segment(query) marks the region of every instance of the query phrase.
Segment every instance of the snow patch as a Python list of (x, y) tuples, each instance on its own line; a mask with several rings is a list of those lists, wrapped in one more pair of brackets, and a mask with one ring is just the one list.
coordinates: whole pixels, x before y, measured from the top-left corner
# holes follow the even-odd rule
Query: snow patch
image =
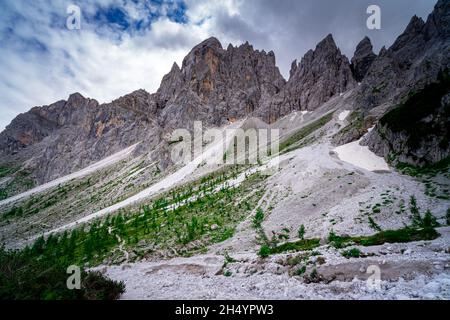
[(350, 111), (349, 110), (345, 110), (341, 112), (338, 117), (339, 121), (343, 121), (347, 118), (350, 113)]
[(361, 146), (360, 144), (361, 138), (360, 140), (349, 143), (338, 147), (333, 150), (338, 156), (341, 160), (349, 163), (355, 166), (365, 169), (369, 171), (390, 171), (389, 167), (384, 159), (384, 158), (377, 156), (376, 154), (369, 150), (368, 146)]
[(293, 121), (296, 117), (297, 116), (297, 112), (294, 112), (290, 118), (289, 122), (290, 121)]

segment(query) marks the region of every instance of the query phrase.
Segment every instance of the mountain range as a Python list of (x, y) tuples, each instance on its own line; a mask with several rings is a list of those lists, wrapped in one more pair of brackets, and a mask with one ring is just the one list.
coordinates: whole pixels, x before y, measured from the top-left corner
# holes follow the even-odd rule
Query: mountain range
[[(330, 33), (298, 61), (294, 60), (287, 80), (278, 69), (274, 52), (255, 50), (250, 43), (226, 47), (214, 36), (195, 46), (178, 66), (175, 62), (154, 94), (141, 89), (104, 104), (76, 93), (61, 101), (20, 114), (0, 134), (0, 243), (14, 252), (0, 248), (0, 270), (8, 276), (0, 277), (0, 297), (38, 298), (75, 297), (64, 286), (67, 266), (81, 265), (96, 285), (83, 284), (87, 292), (104, 289), (108, 297), (172, 299), (325, 299), (449, 299), (450, 184), (450, 0), (439, 0), (425, 22), (415, 15), (391, 46), (374, 53), (370, 37), (363, 37), (351, 58), (344, 56)], [(171, 136), (177, 128), (193, 133), (195, 121), (201, 121), (204, 129), (277, 129), (279, 149), (253, 163), (233, 165), (203, 161), (177, 162), (172, 153), (182, 140)], [(202, 156), (214, 154), (225, 160), (237, 142), (223, 138), (202, 141)], [(381, 270), (379, 291), (367, 287), (374, 267)], [(99, 296), (98, 291), (90, 294), (79, 291), (78, 296)], [(125, 283), (110, 282), (104, 276)]]
[[(438, 72), (450, 66), (449, 51), (449, 2), (440, 0), (426, 22), (415, 16), (390, 48), (382, 48), (378, 55), (373, 52), (370, 40), (367, 36), (359, 43), (351, 60), (341, 53), (331, 34), (327, 36), (314, 49), (307, 52), (299, 63), (293, 61), (288, 82), (283, 78), (276, 65), (275, 53), (255, 50), (248, 42), (235, 48), (230, 44), (225, 50), (216, 38), (209, 38), (193, 48), (183, 61), (181, 68), (175, 63), (169, 73), (165, 75), (157, 92), (152, 94), (141, 89), (105, 104), (100, 104), (95, 100), (74, 92), (66, 101), (59, 101), (47, 106), (33, 108), (29, 111), (16, 117), (0, 135), (1, 163), (14, 164), (31, 173), (32, 178), (38, 185), (84, 167), (135, 143), (145, 141), (138, 150), (145, 151), (159, 149), (163, 155), (167, 150), (166, 134), (176, 128), (189, 127), (193, 120), (203, 121), (205, 126), (220, 126), (237, 119), (254, 116), (270, 123), (294, 111), (312, 111), (333, 97), (353, 89), (353, 109), (361, 110), (364, 118), (374, 113), (377, 119), (391, 105), (397, 103), (413, 90), (420, 89), (437, 78)], [(364, 131), (360, 132), (340, 139), (340, 143), (357, 139)], [(160, 156), (161, 170), (170, 165), (167, 156)], [(382, 110), (372, 111), (382, 105)]]

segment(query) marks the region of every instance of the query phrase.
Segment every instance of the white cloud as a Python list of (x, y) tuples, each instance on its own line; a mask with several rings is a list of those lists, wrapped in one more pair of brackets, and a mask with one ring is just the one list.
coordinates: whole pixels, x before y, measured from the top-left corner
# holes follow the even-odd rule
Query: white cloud
[[(193, 24), (179, 24), (171, 21), (164, 16), (153, 22), (151, 29), (144, 33), (131, 36), (128, 32), (121, 34), (121, 41), (116, 41), (114, 32), (97, 34), (91, 26), (82, 23), (82, 29), (70, 31), (64, 28), (51, 26), (50, 15), (65, 12), (64, 7), (45, 6), (41, 3), (30, 6), (26, 10), (14, 3), (13, 8), (22, 14), (28, 23), (19, 23), (14, 29), (15, 37), (37, 41), (46, 45), (47, 52), (21, 51), (16, 45), (0, 49), (2, 58), (0, 65), (2, 72), (0, 76), (0, 106), (2, 113), (0, 120), (0, 128), (6, 126), (18, 112), (25, 112), (33, 106), (49, 104), (58, 100), (65, 99), (73, 92), (79, 92), (85, 96), (94, 98), (102, 102), (107, 102), (140, 88), (152, 92), (156, 91), (164, 74), (169, 71), (174, 61), (180, 64), (183, 58), (194, 45), (208, 36), (204, 27)], [(125, 9), (135, 17), (139, 17), (139, 11), (129, 5)], [(92, 7), (82, 7), (82, 13), (93, 11)], [(48, 10), (43, 14), (39, 14), (43, 7)], [(105, 1), (102, 5), (106, 6), (109, 2)]]
[(292, 59), (298, 59), (328, 33), (332, 32), (344, 53), (350, 56), (358, 41), (367, 34), (373, 39), (377, 50), (384, 44), (390, 44), (401, 31), (414, 13), (424, 16), (432, 10), (433, 2), (428, 0), (418, 0), (415, 5), (401, 6), (406, 0), (400, 0), (394, 4), (385, 0), (381, 0), (384, 19), (382, 31), (369, 33), (364, 27), (366, 15), (365, 8), (367, 0), (345, 2), (306, 0), (224, 0), (220, 1), (200, 0), (185, 0), (187, 8), (185, 14), (189, 22), (181, 24), (171, 21), (165, 14), (169, 11), (167, 4), (160, 6), (143, 1), (115, 0), (84, 1), (81, 6), (83, 17), (93, 16), (99, 8), (106, 8), (113, 4), (127, 13), (129, 21), (140, 20), (149, 23), (149, 12), (162, 14), (148, 29), (129, 33), (118, 33), (114, 26), (106, 24), (101, 26), (82, 20), (82, 30), (70, 31), (65, 28), (66, 8), (70, 1), (33, 1), (3, 0), (0, 23), (0, 107), (2, 111), (0, 119), (0, 130), (10, 122), (17, 113), (28, 111), (32, 106), (48, 104), (67, 97), (75, 91), (104, 103), (140, 88), (155, 92), (163, 76), (175, 61), (179, 64), (192, 47), (209, 36), (216, 36), (226, 48), (229, 42), (237, 45), (248, 40), (258, 49), (274, 50), (282, 73), (287, 76)]

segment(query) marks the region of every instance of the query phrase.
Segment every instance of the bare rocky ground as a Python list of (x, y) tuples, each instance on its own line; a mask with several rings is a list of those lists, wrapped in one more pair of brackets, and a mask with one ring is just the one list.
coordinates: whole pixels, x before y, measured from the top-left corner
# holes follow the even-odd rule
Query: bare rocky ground
[[(426, 194), (426, 187), (422, 181), (399, 173), (393, 170), (375, 171), (367, 170), (365, 152), (371, 152), (361, 147), (361, 155), (343, 162), (331, 142), (334, 136), (349, 123), (351, 111), (346, 103), (352, 91), (332, 100), (313, 112), (291, 114), (279, 120), (272, 126), (281, 129), (281, 136), (286, 137), (332, 112), (332, 119), (297, 142), (297, 147), (279, 156), (279, 165), (266, 181), (265, 192), (257, 206), (237, 227), (233, 237), (223, 242), (210, 246), (205, 254), (161, 260), (150, 259), (131, 263), (126, 261), (117, 266), (103, 265), (97, 268), (112, 278), (126, 282), (126, 291), (122, 299), (363, 299), (450, 299), (450, 227), (439, 228), (440, 237), (432, 241), (424, 241), (359, 248), (365, 257), (347, 259), (342, 254), (343, 249), (335, 249), (325, 240), (332, 229), (339, 235), (362, 236), (376, 233), (369, 221), (369, 217), (383, 230), (399, 229), (412, 222), (408, 206), (411, 196), (415, 197), (422, 214), (429, 209), (441, 224), (445, 225), (445, 214), (450, 205), (448, 200), (436, 198)], [(177, 178), (174, 184), (167, 184), (167, 189), (194, 180), (216, 169), (200, 165), (191, 170), (182, 167), (165, 175), (155, 173), (155, 168), (139, 159), (133, 159), (97, 172), (91, 187), (68, 197), (64, 202), (80, 196), (80, 203), (88, 202), (73, 212), (56, 215), (61, 206), (48, 208), (17, 223), (3, 221), (0, 226), (2, 235), (10, 240), (11, 246), (32, 236), (71, 223), (75, 226), (77, 222), (122, 203), (132, 207), (147, 201), (151, 195), (146, 190), (174, 174)], [(261, 208), (265, 215), (262, 228), (268, 238), (283, 231), (290, 241), (297, 240), (297, 229), (304, 224), (307, 238), (321, 238), (321, 245), (312, 252), (299, 252), (273, 255), (263, 260), (256, 255), (261, 245), (252, 221), (257, 208)], [(376, 290), (367, 285), (368, 266), (379, 266), (382, 284)], [(90, 193), (100, 190), (101, 185), (112, 183), (112, 191), (100, 198), (102, 205), (89, 206)], [(134, 184), (130, 193), (124, 192), (124, 181)], [(39, 225), (38, 231), (25, 227), (31, 223)], [(114, 203), (105, 202), (113, 194), (117, 195)], [(376, 158), (377, 164), (386, 164), (382, 158)], [(224, 264), (226, 256), (231, 256), (232, 260)], [(298, 276), (298, 270), (304, 266), (304, 272)], [(259, 126), (259, 121), (250, 121), (254, 126)], [(135, 197), (135, 201), (129, 202), (130, 197)], [(45, 196), (51, 195), (52, 189)], [(49, 225), (42, 226), (43, 221)]]
[[(285, 254), (272, 256), (264, 260), (251, 253), (232, 253), (232, 257), (235, 261), (223, 268), (225, 257), (220, 255), (212, 254), (154, 262), (142, 262), (117, 266), (99, 268), (109, 276), (126, 283), (127, 290), (121, 299), (450, 299), (450, 262), (449, 253), (450, 227), (438, 229), (442, 236), (434, 241), (423, 241), (404, 244), (392, 244), (360, 249), (364, 252), (375, 254), (369, 258), (345, 258), (335, 249), (327, 245), (316, 248), (320, 255), (308, 258), (306, 273), (316, 268), (320, 278), (317, 283), (306, 283), (302, 277), (293, 275), (296, 267), (285, 262), (299, 254)], [(370, 286), (366, 280), (372, 274), (367, 273), (368, 267), (374, 265), (380, 268), (381, 281), (379, 287)]]
[[(313, 256), (303, 253), (279, 254), (262, 260), (256, 254), (260, 246), (255, 230), (252, 226), (252, 214), (240, 224), (234, 237), (222, 243), (211, 246), (205, 255), (161, 261), (144, 262), (99, 268), (112, 278), (125, 281), (127, 290), (122, 299), (349, 299), (450, 299), (450, 228), (446, 227), (438, 230), (441, 235), (437, 240), (366, 247), (358, 247), (366, 258), (345, 258), (342, 254), (343, 249), (336, 249), (325, 243), (330, 230), (342, 235), (369, 235), (375, 233), (368, 222), (369, 215), (383, 230), (401, 228), (411, 221), (408, 205), (411, 196), (415, 196), (422, 211), (430, 209), (440, 222), (444, 223), (445, 212), (450, 202), (426, 196), (424, 192), (424, 185), (419, 181), (394, 171), (372, 172), (353, 164), (342, 161), (337, 157), (328, 141), (346, 122), (339, 117), (348, 113), (338, 109), (334, 116), (334, 120), (316, 133), (318, 142), (280, 156), (280, 169), (268, 179), (265, 193), (258, 206), (267, 213), (262, 226), (268, 237), (284, 228), (288, 228), (290, 239), (296, 239), (296, 232), (302, 223), (306, 229), (306, 237), (320, 237), (322, 245), (316, 249)], [(369, 266), (380, 267), (381, 282), (380, 287), (374, 289), (367, 284)], [(306, 283), (304, 275), (309, 275), (315, 268), (319, 277), (316, 283)], [(303, 264), (306, 268), (302, 276), (297, 276), (296, 272)], [(235, 262), (225, 263), (225, 255), (230, 255)], [(302, 263), (291, 265), (300, 254)], [(378, 206), (380, 210), (372, 211)]]

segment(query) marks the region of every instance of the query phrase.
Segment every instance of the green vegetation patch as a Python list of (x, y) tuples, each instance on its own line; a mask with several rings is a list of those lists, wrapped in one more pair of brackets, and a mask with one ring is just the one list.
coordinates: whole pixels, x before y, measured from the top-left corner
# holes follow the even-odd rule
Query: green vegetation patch
[(428, 176), (433, 177), (439, 174), (445, 173), (449, 171), (450, 167), (450, 156), (436, 163), (431, 165), (425, 165), (420, 167), (418, 166), (413, 166), (409, 164), (400, 162), (396, 164), (396, 169), (405, 174), (416, 177)]
[(332, 112), (313, 122), (302, 128), (282, 142), (280, 144), (279, 148), (280, 152), (285, 153), (296, 149), (295, 144), (322, 127), (329, 122), (330, 122), (333, 116), (333, 112)]
[(385, 230), (370, 236), (354, 237), (346, 236), (348, 237), (342, 237), (337, 235), (332, 231), (329, 236), (329, 241), (334, 247), (339, 248), (354, 244), (365, 246), (370, 246), (381, 245), (387, 243), (404, 243), (425, 240), (433, 240), (439, 237), (439, 233), (433, 228), (422, 228), (418, 229), (410, 227), (406, 227), (398, 230)]
[(290, 251), (308, 251), (312, 250), (316, 248), (320, 245), (320, 239), (314, 238), (312, 239), (305, 239), (294, 242), (289, 242), (273, 247), (269, 247), (269, 254), (277, 254)]
[(0, 166), (0, 178), (2, 178), (4, 177), (12, 174), (18, 170), (18, 168), (4, 166)]
[(24, 251), (7, 251), (0, 247), (0, 300), (108, 300), (117, 299), (125, 290), (125, 286), (123, 282), (117, 282), (105, 277), (100, 272), (88, 272), (80, 268), (81, 289), (68, 290), (66, 282), (69, 276), (67, 272), (68, 262), (58, 258), (57, 253), (50, 255), (42, 255), (39, 259), (35, 259), (38, 254), (37, 248), (22, 250)]
[(108, 216), (104, 219), (62, 234), (51, 235), (46, 239), (40, 237), (33, 245), (37, 260), (43, 256), (52, 255), (74, 264), (95, 266), (103, 262), (105, 258), (115, 258), (118, 254), (122, 256), (124, 250), (135, 253), (138, 257), (152, 253), (153, 249), (173, 251), (180, 255), (187, 255), (204, 248), (207, 244), (221, 242), (233, 236), (235, 227), (248, 213), (253, 208), (262, 195), (262, 191), (255, 192), (252, 196), (241, 201), (241, 196), (250, 193), (266, 177), (259, 174), (249, 176), (240, 186), (233, 188), (224, 186), (214, 192), (209, 193), (204, 191), (214, 186), (218, 188), (218, 181), (222, 181), (222, 176), (216, 176), (214, 180), (208, 179), (196, 189), (195, 198), (188, 202), (183, 196), (191, 186), (176, 193), (168, 193), (135, 211), (123, 211), (113, 216)]

